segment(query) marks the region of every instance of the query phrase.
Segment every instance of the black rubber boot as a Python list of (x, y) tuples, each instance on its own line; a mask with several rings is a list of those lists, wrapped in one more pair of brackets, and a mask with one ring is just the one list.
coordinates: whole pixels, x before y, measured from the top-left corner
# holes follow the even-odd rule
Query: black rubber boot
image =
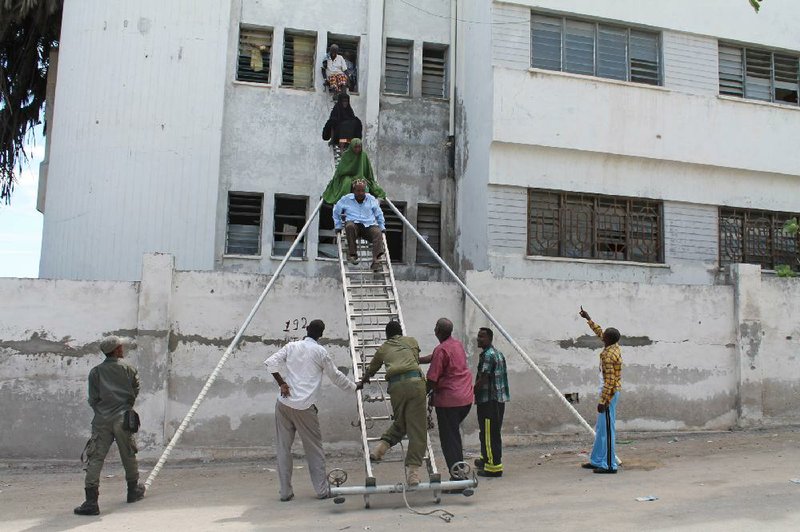
[(141, 484), (139, 484), (137, 479), (137, 481), (128, 481), (127, 484), (128, 491), (127, 492), (127, 502), (130, 503), (136, 502), (144, 498), (145, 491), (145, 487)]
[(100, 512), (98, 502), (99, 492), (99, 488), (95, 487), (93, 488), (85, 488), (85, 494), (86, 500), (78, 507), (74, 508), (74, 514), (92, 516), (99, 515)]

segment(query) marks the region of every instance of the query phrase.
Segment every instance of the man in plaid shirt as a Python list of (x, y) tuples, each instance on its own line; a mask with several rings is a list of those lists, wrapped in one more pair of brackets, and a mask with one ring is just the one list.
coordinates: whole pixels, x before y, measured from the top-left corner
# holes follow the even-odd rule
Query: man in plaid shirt
[(586, 319), (589, 326), (596, 335), (601, 338), (605, 346), (600, 355), (600, 368), (603, 386), (597, 407), (598, 417), (595, 429), (596, 435), (590, 461), (582, 465), (583, 468), (592, 469), (594, 473), (607, 474), (617, 474), (617, 467), (615, 453), (615, 429), (616, 407), (621, 387), (622, 356), (619, 344), (620, 334), (618, 330), (610, 327), (604, 330), (597, 324), (592, 321), (588, 313), (581, 306), (580, 316)]
[(479, 360), (474, 390), (480, 432), (481, 452), (481, 458), (475, 459), (475, 464), (478, 468), (477, 475), (488, 477), (499, 477), (503, 475), (501, 430), (504, 415), (505, 405), (510, 399), (505, 359), (502, 353), (493, 347), (493, 331), (488, 328), (480, 328), (477, 337), (478, 347), (482, 349)]

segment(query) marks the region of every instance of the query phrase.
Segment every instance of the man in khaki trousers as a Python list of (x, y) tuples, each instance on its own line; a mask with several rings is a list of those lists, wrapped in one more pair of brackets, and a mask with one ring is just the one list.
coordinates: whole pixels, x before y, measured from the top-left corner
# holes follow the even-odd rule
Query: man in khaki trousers
[(361, 382), (357, 385), (336, 368), (330, 355), (318, 342), (324, 332), (325, 324), (320, 320), (312, 320), (306, 328), (307, 336), (302, 340), (289, 343), (263, 362), (281, 388), (275, 409), (276, 429), (276, 448), (280, 486), (280, 500), (285, 502), (294, 499), (294, 494), (291, 481), (293, 466), (291, 449), (296, 433), (300, 434), (310, 475), (317, 498), (322, 499), (329, 497), (329, 488), (326, 476), (325, 459), (316, 403), (319, 402), (323, 373), (342, 390), (353, 391), (362, 387)]

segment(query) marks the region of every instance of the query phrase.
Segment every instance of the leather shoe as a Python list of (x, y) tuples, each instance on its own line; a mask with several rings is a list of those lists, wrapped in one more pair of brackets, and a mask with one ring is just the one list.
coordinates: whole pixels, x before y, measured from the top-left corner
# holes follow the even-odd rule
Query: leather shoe
[(501, 477), (503, 473), (502, 471), (492, 472), (486, 471), (485, 469), (481, 469), (476, 472), (477, 476), (486, 477)]
[(581, 464), (581, 468), (594, 470), (599, 469), (598, 467), (593, 464), (589, 462)]

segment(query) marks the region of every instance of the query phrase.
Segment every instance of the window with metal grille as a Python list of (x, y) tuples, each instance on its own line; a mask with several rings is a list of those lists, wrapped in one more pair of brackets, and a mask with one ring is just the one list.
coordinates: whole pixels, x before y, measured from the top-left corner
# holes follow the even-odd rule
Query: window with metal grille
[(719, 258), (721, 267), (737, 263), (760, 264), (763, 269), (773, 269), (781, 265), (787, 265), (795, 271), (800, 271), (800, 235), (793, 235), (784, 231), (784, 225), (787, 221), (800, 215), (767, 211), (760, 211), (743, 209), (719, 208)]
[(263, 199), (263, 194), (237, 192), (228, 192), (228, 208), (225, 253), (232, 255), (260, 255), (261, 226)]
[[(417, 209), (417, 230), (425, 240), (434, 250), (438, 255), (440, 252), (441, 224), (441, 205), (437, 204), (418, 204)], [(431, 264), (438, 265), (438, 263), (433, 255), (418, 240), (416, 251), (416, 262), (419, 264)]]
[(447, 71), (446, 67), (447, 61), (447, 47), (443, 45), (423, 44), (422, 65), (422, 97), (439, 98), (444, 99), (448, 97), (447, 88)]
[[(404, 226), (402, 221), (387, 204), (382, 202), (381, 206), (384, 216), (385, 222), (387, 246), (392, 263), (404, 263)], [(404, 203), (394, 202), (399, 211), (405, 216), (406, 208)]]
[(316, 43), (316, 34), (287, 29), (284, 34), (284, 44), (282, 74), (282, 86), (300, 89), (309, 89), (313, 87)]
[(719, 88), (720, 94), (738, 97), (795, 105), (799, 104), (800, 84), (800, 54), (792, 55), (719, 43)]
[(270, 80), (270, 65), (272, 45), (272, 29), (240, 27), (239, 40), (239, 48), (236, 80), (268, 84)]
[(532, 48), (531, 63), (532, 67), (661, 86), (660, 41), (658, 33), (560, 17), (544, 16), (533, 14), (531, 21), (531, 40)]
[(318, 231), (318, 258), (338, 258), (338, 252), (336, 242), (336, 236), (333, 218), (333, 206), (327, 204), (323, 204), (320, 209), (318, 217), (319, 218)]
[[(307, 198), (301, 196), (275, 195), (273, 239), (272, 255), (277, 257), (285, 255), (296, 238), (306, 221)], [(305, 242), (301, 241), (293, 252), (292, 257), (303, 257), (305, 253)]]
[[(344, 58), (348, 65), (348, 69), (347, 73), (349, 83), (348, 90), (354, 93), (358, 93), (358, 50), (360, 41), (359, 37), (328, 33), (326, 50), (328, 50), (332, 44), (336, 44), (339, 48), (339, 52)], [(328, 55), (326, 55), (326, 60), (328, 59)]]
[(385, 58), (384, 87), (384, 92), (391, 94), (410, 95), (410, 80), (412, 57), (412, 43), (408, 41), (387, 40)]
[(575, 258), (586, 258), (657, 263), (663, 261), (661, 221), (661, 202), (641, 199), (530, 189), (529, 195), (528, 254), (533, 255)]

